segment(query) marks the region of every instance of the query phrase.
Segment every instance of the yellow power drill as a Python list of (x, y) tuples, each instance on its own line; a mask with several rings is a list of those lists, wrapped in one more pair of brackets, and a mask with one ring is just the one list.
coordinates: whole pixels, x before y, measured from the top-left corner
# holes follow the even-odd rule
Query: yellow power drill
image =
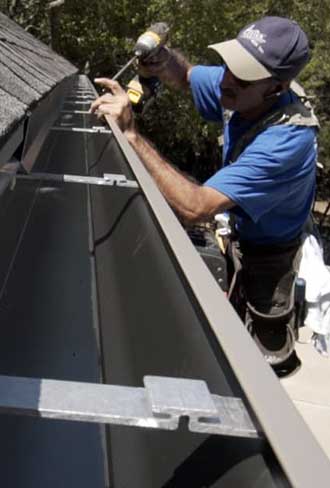
[[(163, 22), (159, 22), (150, 26), (150, 28), (139, 37), (134, 47), (134, 55), (128, 62), (113, 78), (115, 80), (121, 76), (137, 59), (144, 61), (149, 57), (154, 57), (164, 44), (165, 45), (168, 39), (169, 31), (169, 25)], [(152, 77), (148, 78), (137, 75), (127, 84), (127, 93), (135, 110), (141, 112), (149, 98), (156, 94), (160, 87), (160, 80), (156, 77)]]

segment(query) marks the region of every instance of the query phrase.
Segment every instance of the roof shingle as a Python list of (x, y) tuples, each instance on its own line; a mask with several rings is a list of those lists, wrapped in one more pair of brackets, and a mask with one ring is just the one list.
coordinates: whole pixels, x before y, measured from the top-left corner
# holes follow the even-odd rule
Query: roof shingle
[(70, 63), (34, 37), (4, 15), (0, 13), (0, 138), (8, 134), (24, 117), (27, 112), (64, 79), (77, 72), (76, 68)]

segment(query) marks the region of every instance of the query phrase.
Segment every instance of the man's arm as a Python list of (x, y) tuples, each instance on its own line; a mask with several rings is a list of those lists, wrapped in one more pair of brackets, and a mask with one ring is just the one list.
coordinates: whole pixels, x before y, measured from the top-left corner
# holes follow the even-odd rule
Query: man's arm
[(184, 221), (191, 223), (206, 221), (211, 219), (215, 214), (230, 208), (235, 205), (229, 198), (214, 189), (196, 184), (180, 172), (164, 159), (153, 146), (134, 129), (124, 132), (129, 142), (137, 153), (159, 188), (172, 208), (177, 212)]
[(109, 89), (113, 95), (107, 94), (100, 97), (92, 104), (91, 111), (100, 114), (109, 114), (114, 118), (132, 146), (135, 150), (170, 205), (184, 220), (191, 223), (209, 220), (217, 213), (233, 207), (235, 203), (223, 194), (211, 188), (202, 186), (192, 182), (167, 162), (149, 142), (139, 134), (135, 127), (130, 101), (126, 93), (115, 80), (100, 79), (98, 82)]

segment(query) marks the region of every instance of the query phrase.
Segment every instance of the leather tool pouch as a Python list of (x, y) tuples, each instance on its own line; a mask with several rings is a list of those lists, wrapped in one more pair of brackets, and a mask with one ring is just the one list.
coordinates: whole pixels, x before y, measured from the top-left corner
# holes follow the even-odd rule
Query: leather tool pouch
[(246, 307), (245, 322), (249, 331), (270, 364), (276, 365), (286, 360), (294, 350), (294, 345), (297, 334), (295, 327), (295, 301), (294, 296), (295, 281), (300, 255), (300, 240), (296, 240), (286, 245), (256, 246), (252, 248), (247, 245), (241, 244), (242, 258), (242, 280), (246, 301)]

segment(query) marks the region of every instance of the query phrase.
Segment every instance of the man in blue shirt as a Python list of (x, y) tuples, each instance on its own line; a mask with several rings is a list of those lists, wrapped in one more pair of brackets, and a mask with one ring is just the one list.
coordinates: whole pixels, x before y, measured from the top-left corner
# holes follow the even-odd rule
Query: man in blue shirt
[[(224, 168), (209, 179), (205, 185), (223, 193), (237, 204), (232, 210), (236, 216), (236, 225), (241, 239), (260, 244), (286, 242), (298, 236), (309, 214), (314, 195), (316, 159), (315, 127), (308, 127), (284, 124), (274, 125), (259, 133), (232, 165), (232, 151), (243, 134), (253, 127), (256, 119), (244, 116), (241, 112), (235, 111), (225, 126), (223, 156)], [(226, 90), (230, 90), (230, 75), (226, 74), (227, 68), (197, 66), (191, 69), (190, 84), (195, 104), (202, 116), (208, 120), (222, 122), (224, 112), (218, 107), (220, 99), (224, 104)], [(271, 108), (272, 112), (281, 107), (296, 102), (297, 96), (290, 90), (279, 93)]]
[(310, 212), (315, 189), (316, 134), (317, 122), (312, 112), (290, 88), (290, 84), (309, 60), (308, 38), (296, 22), (280, 17), (266, 17), (243, 28), (236, 39), (209, 46), (217, 51), (225, 62), (224, 66), (192, 66), (177, 52), (164, 47), (155, 59), (150, 59), (141, 66), (144, 75), (156, 75), (164, 82), (175, 88), (190, 88), (196, 108), (205, 119), (224, 124), (223, 168), (202, 185), (196, 184), (177, 171), (138, 131), (135, 125), (129, 100), (125, 92), (116, 81), (104, 79), (94, 80), (109, 89), (111, 93), (101, 96), (92, 105), (92, 111), (113, 116), (174, 210), (188, 223), (210, 220), (219, 212), (229, 211), (234, 218), (234, 225), (240, 247), (237, 253), (243, 266), (242, 280), (247, 305), (243, 318), (269, 363), (279, 372), (293, 356), (294, 333), (293, 328), (293, 286), (302, 230)]

